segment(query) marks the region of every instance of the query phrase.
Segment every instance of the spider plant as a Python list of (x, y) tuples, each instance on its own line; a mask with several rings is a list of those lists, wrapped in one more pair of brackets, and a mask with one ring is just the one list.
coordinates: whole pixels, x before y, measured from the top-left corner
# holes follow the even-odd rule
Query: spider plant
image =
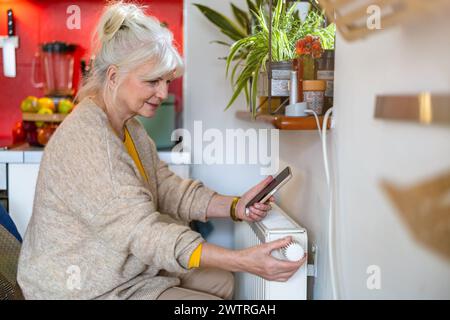
[[(259, 8), (267, 4), (269, 0), (247, 0), (248, 11), (247, 12), (232, 3), (230, 3), (234, 18), (236, 22), (220, 13), (219, 12), (201, 4), (194, 4), (209, 21), (219, 28), (221, 32), (227, 36), (232, 42), (230, 43), (223, 41), (213, 41), (211, 42), (231, 47), (233, 42), (237, 41), (248, 36), (252, 33), (255, 26), (256, 17), (256, 13)], [(242, 53), (241, 58), (245, 58), (245, 53)]]
[[(255, 14), (257, 21), (257, 25), (255, 33), (237, 41), (232, 45), (226, 63), (226, 74), (228, 75), (233, 61), (238, 57), (240, 52), (249, 52), (244, 59), (240, 59), (233, 67), (231, 73), (231, 79), (234, 90), (234, 93), (225, 109), (230, 108), (240, 94), (244, 91), (246, 96), (247, 104), (251, 106), (252, 116), (256, 115), (257, 107), (256, 103), (257, 99), (257, 87), (260, 70), (265, 71), (267, 61), (269, 57), (269, 37), (268, 12), (261, 6)], [(322, 27), (324, 22), (324, 14), (315, 10), (311, 10), (304, 22), (300, 20), (295, 4), (290, 5), (284, 4), (283, 0), (279, 0), (273, 10), (272, 21), (272, 61), (283, 61), (295, 59), (295, 45), (297, 40), (309, 34), (319, 36), (325, 49), (330, 49), (334, 47), (334, 41), (335, 25), (330, 25), (325, 28)], [(240, 73), (238, 77), (234, 80), (239, 69)]]
[[(230, 47), (239, 40), (249, 37), (256, 30), (258, 22), (258, 9), (268, 6), (269, 0), (246, 0), (248, 11), (247, 13), (232, 3), (230, 3), (233, 15), (237, 23), (218, 12), (206, 6), (199, 4), (194, 4), (208, 20), (219, 28), (221, 32), (227, 36), (233, 43), (229, 43), (224, 41), (214, 41), (210, 42)], [(248, 49), (244, 45), (239, 49), (234, 51), (233, 61), (237, 61), (231, 79), (232, 86), (234, 86), (234, 76), (239, 66), (246, 60), (249, 53)], [(249, 91), (247, 86), (245, 86), (247, 105), (249, 102)], [(225, 60), (229, 57), (218, 58)]]

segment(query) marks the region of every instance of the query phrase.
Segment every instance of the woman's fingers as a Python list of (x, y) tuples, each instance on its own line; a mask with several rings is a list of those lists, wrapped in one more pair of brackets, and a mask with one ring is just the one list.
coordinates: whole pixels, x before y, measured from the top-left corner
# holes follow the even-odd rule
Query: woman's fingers
[(254, 206), (258, 209), (264, 211), (270, 211), (271, 209), (271, 205), (269, 204), (259, 203), (255, 203)]
[(268, 254), (269, 254), (274, 250), (276, 250), (288, 245), (292, 241), (292, 237), (290, 236), (289, 236), (269, 242), (265, 243), (265, 245), (264, 245), (266, 249)]
[(248, 216), (249, 220), (252, 221), (259, 221), (263, 219), (264, 218), (250, 211), (250, 214)]
[(301, 260), (297, 261), (279, 261), (278, 270), (279, 271), (274, 274), (272, 274), (272, 276), (273, 280), (278, 281), (287, 281), (302, 265), (306, 262), (307, 256), (305, 255)]
[(276, 271), (268, 271), (266, 277), (268, 280), (279, 281), (286, 281), (299, 269), (300, 265), (295, 263), (293, 263), (285, 264), (286, 261), (279, 261), (272, 267), (276, 267)]
[(271, 208), (271, 206), (266, 204), (260, 203), (255, 203), (254, 205), (249, 208), (248, 209), (249, 214), (248, 216), (253, 220), (258, 220), (258, 221), (262, 219), (266, 216), (268, 212)]
[[(305, 254), (303, 258), (298, 261), (290, 261), (282, 259), (278, 259), (272, 256), (272, 251), (282, 248), (291, 243), (292, 237), (288, 236), (280, 239), (255, 246), (247, 249), (246, 257), (250, 256), (251, 258), (247, 260), (249, 263), (246, 270), (251, 273), (258, 275), (268, 280), (277, 281), (287, 281), (307, 260), (307, 255)], [(259, 216), (254, 212), (255, 208), (250, 208), (250, 219), (257, 219)]]
[(261, 219), (265, 217), (267, 213), (268, 212), (260, 210), (256, 208), (254, 207), (256, 206), (251, 206), (250, 209), (250, 213), (257, 217), (259, 219)]

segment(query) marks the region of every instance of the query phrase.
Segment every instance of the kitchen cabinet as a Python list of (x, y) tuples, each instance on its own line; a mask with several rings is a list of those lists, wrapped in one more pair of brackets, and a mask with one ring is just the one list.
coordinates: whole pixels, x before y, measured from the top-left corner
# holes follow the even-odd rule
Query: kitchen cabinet
[(6, 190), (6, 164), (2, 163), (0, 163), (0, 191), (5, 190)]
[(22, 238), (24, 234), (29, 221), (31, 217), (36, 184), (39, 168), (39, 163), (29, 164), (8, 164), (8, 194), (9, 212)]
[(7, 208), (7, 177), (6, 164), (4, 163), (0, 163), (0, 205), (1, 205), (5, 208)]

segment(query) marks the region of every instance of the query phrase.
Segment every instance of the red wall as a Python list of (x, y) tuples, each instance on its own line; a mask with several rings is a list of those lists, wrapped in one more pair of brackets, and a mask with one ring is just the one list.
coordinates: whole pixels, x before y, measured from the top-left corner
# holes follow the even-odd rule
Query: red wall
[[(79, 45), (77, 56), (88, 61), (90, 56), (90, 46), (91, 36), (106, 1), (96, 0), (44, 0), (38, 1), (34, 0), (0, 0), (0, 35), (7, 35), (6, 10), (12, 8), (15, 17), (16, 33), (19, 37), (19, 47), (16, 51), (16, 70), (17, 76), (13, 78), (8, 78), (3, 75), (3, 63), (0, 58), (0, 140), (11, 140), (11, 130), (15, 122), (21, 120), (20, 102), (28, 95), (42, 96), (43, 92), (39, 89), (34, 88), (31, 83), (31, 63), (39, 44), (56, 40), (73, 43)], [(183, 0), (148, 0), (138, 2), (148, 6), (148, 13), (155, 16), (161, 21), (166, 22), (173, 33), (180, 52), (182, 52), (183, 34)], [(68, 30), (66, 26), (66, 20), (69, 15), (66, 11), (67, 7), (74, 4), (81, 8), (81, 29)], [(182, 83), (180, 78), (171, 85), (170, 91), (177, 96), (177, 110), (181, 110)], [(75, 83), (79, 83), (80, 69), (76, 65), (75, 72)]]

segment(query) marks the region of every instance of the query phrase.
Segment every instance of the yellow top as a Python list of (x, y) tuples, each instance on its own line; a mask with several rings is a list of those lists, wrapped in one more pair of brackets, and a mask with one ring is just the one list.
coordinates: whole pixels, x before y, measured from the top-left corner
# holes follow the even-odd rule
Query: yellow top
[[(148, 178), (146, 174), (133, 141), (131, 136), (127, 128), (125, 126), (124, 133), (124, 144), (129, 154), (137, 166), (139, 171), (144, 178), (148, 183)], [(188, 265), (188, 269), (199, 267), (201, 254), (202, 244), (200, 244), (193, 252), (190, 257)]]
[(202, 244), (199, 244), (197, 248), (195, 249), (191, 255), (189, 260), (188, 267), (189, 269), (194, 268), (198, 268), (200, 265), (200, 261), (202, 250)]
[(131, 156), (139, 170), (143, 178), (148, 182), (148, 178), (146, 174), (141, 161), (139, 157), (139, 155), (135, 147), (134, 143), (130, 134), (129, 133), (127, 128), (125, 126), (124, 133), (125, 137), (124, 139), (124, 143), (127, 150), (130, 156)]

